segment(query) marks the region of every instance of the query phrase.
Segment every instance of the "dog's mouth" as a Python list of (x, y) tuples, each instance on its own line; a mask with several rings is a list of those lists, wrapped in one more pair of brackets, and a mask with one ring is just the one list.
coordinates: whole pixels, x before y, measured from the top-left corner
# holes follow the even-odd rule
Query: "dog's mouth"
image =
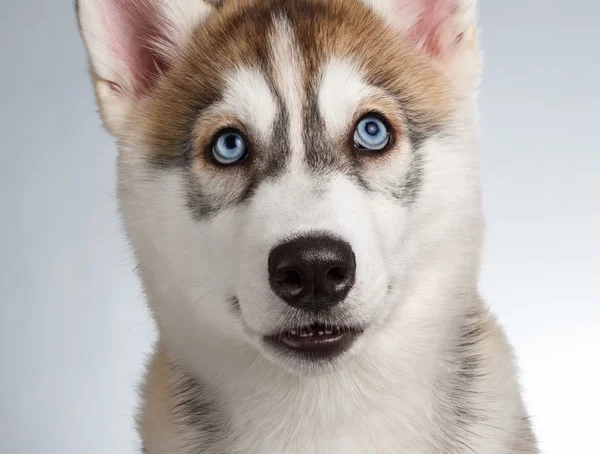
[(327, 326), (318, 324), (314, 324), (309, 326), (282, 332), (269, 336), (265, 336), (264, 340), (269, 344), (286, 354), (293, 354), (304, 358), (317, 360), (322, 359), (332, 359), (347, 350), (362, 333), (365, 329), (358, 327), (349, 327)]

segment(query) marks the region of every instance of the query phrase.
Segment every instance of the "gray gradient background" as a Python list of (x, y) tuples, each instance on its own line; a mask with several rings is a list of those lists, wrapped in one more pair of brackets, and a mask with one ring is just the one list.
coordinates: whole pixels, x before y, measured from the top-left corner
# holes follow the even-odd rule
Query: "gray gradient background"
[[(131, 254), (121, 233), (114, 202), (115, 145), (101, 127), (95, 109), (84, 57), (69, 0), (2, 0), (0, 11), (0, 375), (0, 453), (39, 453), (82, 454), (131, 453), (137, 442), (131, 418), (136, 401), (135, 386), (154, 335), (134, 273)], [(593, 0), (481, 0), (482, 41), (486, 64), (481, 96), (483, 173), (488, 226), (482, 282), (483, 293), (505, 326), (518, 354), (525, 394), (543, 450), (549, 454), (598, 453), (600, 390), (600, 182), (599, 178), (600, 84), (600, 4)]]

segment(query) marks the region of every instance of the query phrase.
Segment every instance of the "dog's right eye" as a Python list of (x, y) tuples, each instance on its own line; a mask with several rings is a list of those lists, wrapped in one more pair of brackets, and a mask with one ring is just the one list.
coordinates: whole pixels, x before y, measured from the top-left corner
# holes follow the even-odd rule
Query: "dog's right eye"
[(235, 163), (244, 159), (247, 155), (247, 143), (241, 134), (234, 130), (227, 130), (221, 132), (215, 139), (212, 149), (212, 153), (217, 162), (226, 165)]
[(370, 115), (362, 118), (358, 123), (355, 129), (354, 136), (354, 144), (357, 149), (367, 151), (383, 151), (387, 146), (390, 141), (390, 134), (386, 125), (378, 116)]

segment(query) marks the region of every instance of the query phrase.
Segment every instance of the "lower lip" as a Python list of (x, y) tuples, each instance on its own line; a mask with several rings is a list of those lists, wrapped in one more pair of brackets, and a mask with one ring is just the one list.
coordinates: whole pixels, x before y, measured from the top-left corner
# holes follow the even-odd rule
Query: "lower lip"
[(265, 341), (282, 352), (295, 355), (303, 358), (316, 360), (321, 359), (332, 359), (339, 355), (348, 349), (360, 335), (362, 330), (355, 329), (350, 331), (334, 332), (330, 334), (321, 333), (317, 330), (312, 331), (309, 335), (300, 336), (288, 333), (265, 337)]

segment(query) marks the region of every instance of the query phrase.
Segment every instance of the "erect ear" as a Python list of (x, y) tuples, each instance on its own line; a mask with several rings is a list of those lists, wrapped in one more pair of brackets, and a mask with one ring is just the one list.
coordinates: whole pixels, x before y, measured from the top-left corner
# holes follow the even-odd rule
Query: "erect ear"
[(427, 54), (458, 84), (465, 88), (469, 86), (474, 87), (479, 80), (480, 64), (480, 58), (477, 42), (476, 14), (477, 0), (363, 0), (393, 25), (419, 49)]
[(168, 70), (190, 37), (194, 27), (206, 18), (213, 8), (209, 2), (201, 0), (77, 0), (77, 13), (81, 33), (87, 49), (98, 101), (105, 125), (110, 132), (117, 135), (124, 121), (135, 102), (149, 93), (162, 73)]

